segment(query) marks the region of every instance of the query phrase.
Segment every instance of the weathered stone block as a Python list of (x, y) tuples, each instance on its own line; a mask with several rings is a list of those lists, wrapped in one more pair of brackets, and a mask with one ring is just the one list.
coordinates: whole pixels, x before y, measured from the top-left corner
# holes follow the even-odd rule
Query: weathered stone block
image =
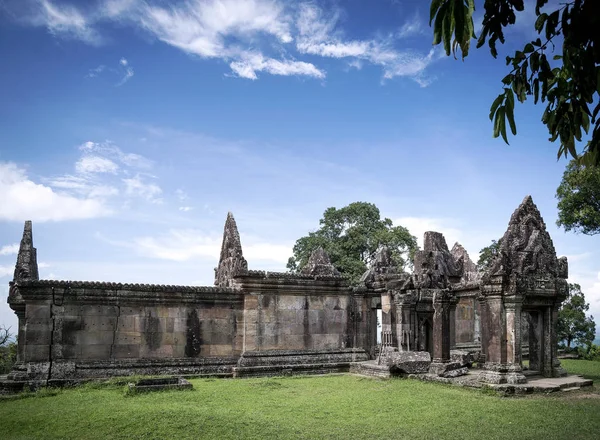
[(405, 374), (419, 374), (428, 372), (431, 362), (431, 356), (429, 352), (423, 352), (406, 351), (402, 352), (398, 352), (392, 353), (387, 356), (387, 364), (392, 372), (399, 372)]
[(24, 349), (24, 353), (23, 354), (25, 362), (31, 362), (48, 361), (50, 353), (49, 345), (43, 345), (27, 344)]
[(132, 332), (120, 331), (116, 334), (114, 343), (118, 345), (139, 344), (141, 343), (141, 334), (138, 332)]
[(470, 368), (475, 360), (473, 354), (467, 351), (463, 350), (451, 350), (450, 352), (451, 362), (459, 364), (462, 367), (468, 367)]
[(140, 358), (140, 345), (136, 344), (123, 344), (119, 345), (113, 345), (113, 357), (119, 359)]
[(87, 360), (102, 360), (110, 358), (111, 350), (111, 345), (103, 344), (94, 344), (90, 345), (81, 345), (81, 358)]

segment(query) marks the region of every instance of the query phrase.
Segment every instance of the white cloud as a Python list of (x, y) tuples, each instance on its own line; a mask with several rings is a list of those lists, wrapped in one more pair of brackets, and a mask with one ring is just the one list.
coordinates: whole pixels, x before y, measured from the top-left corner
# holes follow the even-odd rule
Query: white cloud
[[(198, 230), (188, 229), (172, 229), (166, 234), (156, 237), (147, 236), (136, 238), (128, 242), (117, 242), (104, 239), (114, 245), (134, 249), (141, 255), (153, 258), (176, 261), (185, 261), (195, 258), (210, 258), (217, 262), (220, 254), (222, 236), (210, 236)], [(248, 260), (250, 265), (254, 262), (269, 262), (284, 265), (292, 254), (292, 245), (267, 243), (256, 241), (246, 245), (242, 244), (244, 257)]]
[(118, 147), (109, 141), (103, 142), (95, 142), (87, 141), (78, 148), (86, 154), (94, 154), (104, 156), (121, 163), (126, 166), (144, 169), (152, 168), (153, 163), (152, 161), (140, 155), (132, 153), (125, 153)]
[(120, 86), (124, 84), (130, 79), (134, 76), (134, 70), (129, 64), (128, 60), (124, 58), (121, 58), (119, 62), (120, 65), (124, 71), (122, 79), (116, 84), (116, 86)]
[(14, 270), (15, 270), (14, 266), (2, 265), (0, 265), (0, 278), (5, 278), (3, 277), (11, 276), (14, 274)]
[(194, 207), (186, 206), (181, 206), (183, 207), (179, 207), (179, 210), (184, 212), (188, 212), (192, 210), (193, 208)]
[(98, 156), (90, 155), (88, 156), (83, 156), (80, 160), (76, 162), (75, 167), (77, 172), (86, 174), (87, 173), (109, 173), (116, 174), (118, 169), (118, 165), (109, 159)]
[(106, 66), (104, 65), (100, 65), (97, 67), (89, 70), (87, 76), (86, 74), (86, 78), (94, 78), (96, 77), (106, 69)]
[(257, 33), (262, 33), (276, 36), (281, 42), (286, 43), (292, 40), (288, 20), (280, 3), (272, 0), (188, 0), (179, 5), (166, 8), (147, 5), (139, 18), (144, 28), (164, 42), (190, 53), (208, 58), (232, 56), (237, 50), (234, 46), (226, 44), (227, 37), (248, 38)]
[(418, 245), (423, 249), (423, 243), (424, 233), (428, 231), (433, 231), (442, 233), (446, 240), (448, 247), (451, 249), (455, 242), (461, 243), (462, 236), (462, 232), (455, 228), (446, 225), (451, 221), (436, 218), (416, 217), (403, 217), (393, 220), (394, 225), (400, 225), (406, 227), (412, 235), (417, 236)]
[(99, 183), (94, 181), (88, 176), (81, 176), (66, 175), (48, 179), (45, 180), (51, 187), (69, 192), (72, 192), (86, 197), (102, 199), (118, 195), (119, 191), (117, 188), (111, 185)]
[(101, 12), (102, 16), (109, 18), (117, 18), (125, 13), (129, 11), (139, 4), (139, 0), (105, 0), (102, 6)]
[[(300, 7), (300, 11), (296, 24), (300, 35), (295, 39), (298, 52), (332, 58), (355, 58), (383, 67), (383, 79), (390, 79), (398, 76), (411, 78), (425, 88), (433, 79), (424, 76), (425, 69), (436, 59), (433, 48), (426, 56), (413, 50), (405, 50), (399, 51), (394, 48), (390, 39), (368, 40), (345, 40), (341, 32), (335, 30), (339, 16), (336, 12), (331, 17), (326, 17), (321, 8), (313, 4), (304, 4)], [(416, 31), (416, 24), (410, 24), (405, 30), (405, 34)]]
[(153, 203), (162, 203), (162, 199), (157, 197), (162, 193), (161, 188), (157, 185), (153, 183), (145, 183), (139, 174), (132, 178), (122, 179), (126, 186), (126, 194), (130, 196), (140, 197), (145, 199)]
[(425, 30), (424, 26), (418, 13), (417, 13), (404, 23), (398, 32), (398, 38), (407, 38), (415, 36), (424, 34)]
[(182, 189), (180, 188), (176, 190), (175, 193), (177, 197), (180, 201), (184, 201), (189, 199), (189, 195)]
[(131, 79), (134, 75), (134, 71), (128, 60), (122, 56), (116, 68), (108, 67), (105, 65), (100, 65), (97, 67), (89, 70), (85, 77), (88, 78), (95, 78), (99, 76), (104, 72), (117, 76), (117, 75), (121, 77), (119, 81), (114, 85), (117, 87), (121, 86)]
[(100, 200), (89, 198), (80, 198), (65, 194), (55, 192), (51, 187), (36, 183), (29, 179), (24, 170), (13, 163), (0, 163), (0, 207), (1, 205), (0, 220), (19, 221), (29, 220), (42, 221), (55, 221), (92, 218), (107, 215), (111, 212)]
[(259, 77), (255, 73), (263, 71), (275, 75), (289, 76), (294, 75), (308, 76), (316, 78), (325, 78), (325, 73), (314, 66), (313, 64), (300, 61), (286, 60), (278, 60), (270, 58), (264, 58), (261, 53), (244, 54), (242, 61), (231, 62), (230, 66), (233, 72), (240, 77), (255, 80)]
[(19, 250), (19, 243), (14, 243), (14, 244), (2, 246), (0, 249), (0, 255), (4, 256), (9, 255), (17, 254)]
[(55, 4), (49, 0), (37, 0), (40, 6), (36, 15), (30, 18), (31, 23), (38, 26), (46, 26), (49, 32), (56, 36), (62, 36), (77, 39), (93, 45), (98, 45), (102, 41), (99, 34), (92, 28), (88, 19), (79, 10), (72, 6)]
[[(339, 9), (327, 12), (315, 2), (296, 3), (279, 0), (184, 0), (175, 3), (156, 0), (108, 0), (94, 7), (77, 9), (70, 6), (58, 6), (48, 0), (41, 0), (36, 24), (43, 24), (59, 33), (70, 35), (92, 43), (99, 42), (99, 36), (91, 26), (108, 21), (114, 21), (143, 30), (160, 41), (194, 56), (225, 61), (237, 77), (256, 80), (260, 72), (286, 76), (303, 76), (320, 79), (325, 78), (325, 71), (311, 62), (295, 59), (291, 52), (294, 48), (301, 55), (313, 55), (329, 58), (347, 58), (355, 60), (351, 66), (358, 68), (364, 62), (381, 66), (384, 80), (396, 77), (412, 78), (424, 88), (434, 79), (424, 74), (428, 66), (437, 59), (433, 51), (425, 54), (409, 49), (396, 49), (397, 40), (423, 33), (423, 25), (418, 14), (409, 18), (398, 31), (385, 37), (366, 39), (346, 38), (338, 25)], [(123, 57), (119, 62), (118, 69), (107, 69), (101, 66), (88, 72), (88, 77), (95, 77), (106, 69), (123, 75), (117, 85), (122, 85), (135, 75), (130, 61)], [(273, 53), (284, 54), (274, 58)]]

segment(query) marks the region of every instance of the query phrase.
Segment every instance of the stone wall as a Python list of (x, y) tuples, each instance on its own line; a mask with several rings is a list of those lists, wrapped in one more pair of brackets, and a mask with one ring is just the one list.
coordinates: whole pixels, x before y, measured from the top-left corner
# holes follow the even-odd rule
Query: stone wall
[(171, 286), (135, 285), (49, 281), (31, 281), (19, 283), (18, 293), (26, 305), (22, 352), (19, 361), (25, 365), (38, 363), (39, 374), (28, 374), (29, 378), (52, 378), (52, 362), (64, 362), (87, 363), (97, 361), (115, 362), (133, 360), (142, 361), (205, 358), (237, 358), (241, 354), (243, 342), (244, 295), (232, 289)]

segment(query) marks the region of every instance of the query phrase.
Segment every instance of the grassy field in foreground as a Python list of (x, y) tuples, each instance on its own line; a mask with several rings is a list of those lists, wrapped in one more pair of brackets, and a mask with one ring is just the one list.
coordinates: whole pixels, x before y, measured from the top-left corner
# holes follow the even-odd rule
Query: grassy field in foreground
[[(193, 380), (194, 391), (171, 391), (125, 397), (123, 386), (99, 388), (90, 386), (40, 393), (34, 397), (0, 401), (0, 434), (5, 439), (65, 438), (80, 439), (103, 438), (177, 438), (258, 438), (349, 438), (358, 439), (389, 438), (434, 439), (453, 438), (546, 438), (597, 438), (600, 431), (600, 399), (598, 394), (576, 392), (518, 398), (502, 398), (479, 391), (413, 380), (398, 379), (383, 381), (347, 375), (312, 377), (228, 380), (202, 379)], [(600, 380), (600, 362), (570, 361), (563, 364), (572, 372), (586, 374)]]

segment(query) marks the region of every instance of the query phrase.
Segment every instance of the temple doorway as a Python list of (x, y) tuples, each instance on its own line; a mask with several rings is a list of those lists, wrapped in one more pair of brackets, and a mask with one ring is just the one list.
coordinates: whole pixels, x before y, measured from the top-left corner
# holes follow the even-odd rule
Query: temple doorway
[(529, 353), (529, 370), (533, 372), (541, 373), (543, 372), (544, 358), (544, 352), (543, 323), (543, 312), (539, 310), (525, 310), (525, 314), (527, 321), (528, 330), (527, 334)]

